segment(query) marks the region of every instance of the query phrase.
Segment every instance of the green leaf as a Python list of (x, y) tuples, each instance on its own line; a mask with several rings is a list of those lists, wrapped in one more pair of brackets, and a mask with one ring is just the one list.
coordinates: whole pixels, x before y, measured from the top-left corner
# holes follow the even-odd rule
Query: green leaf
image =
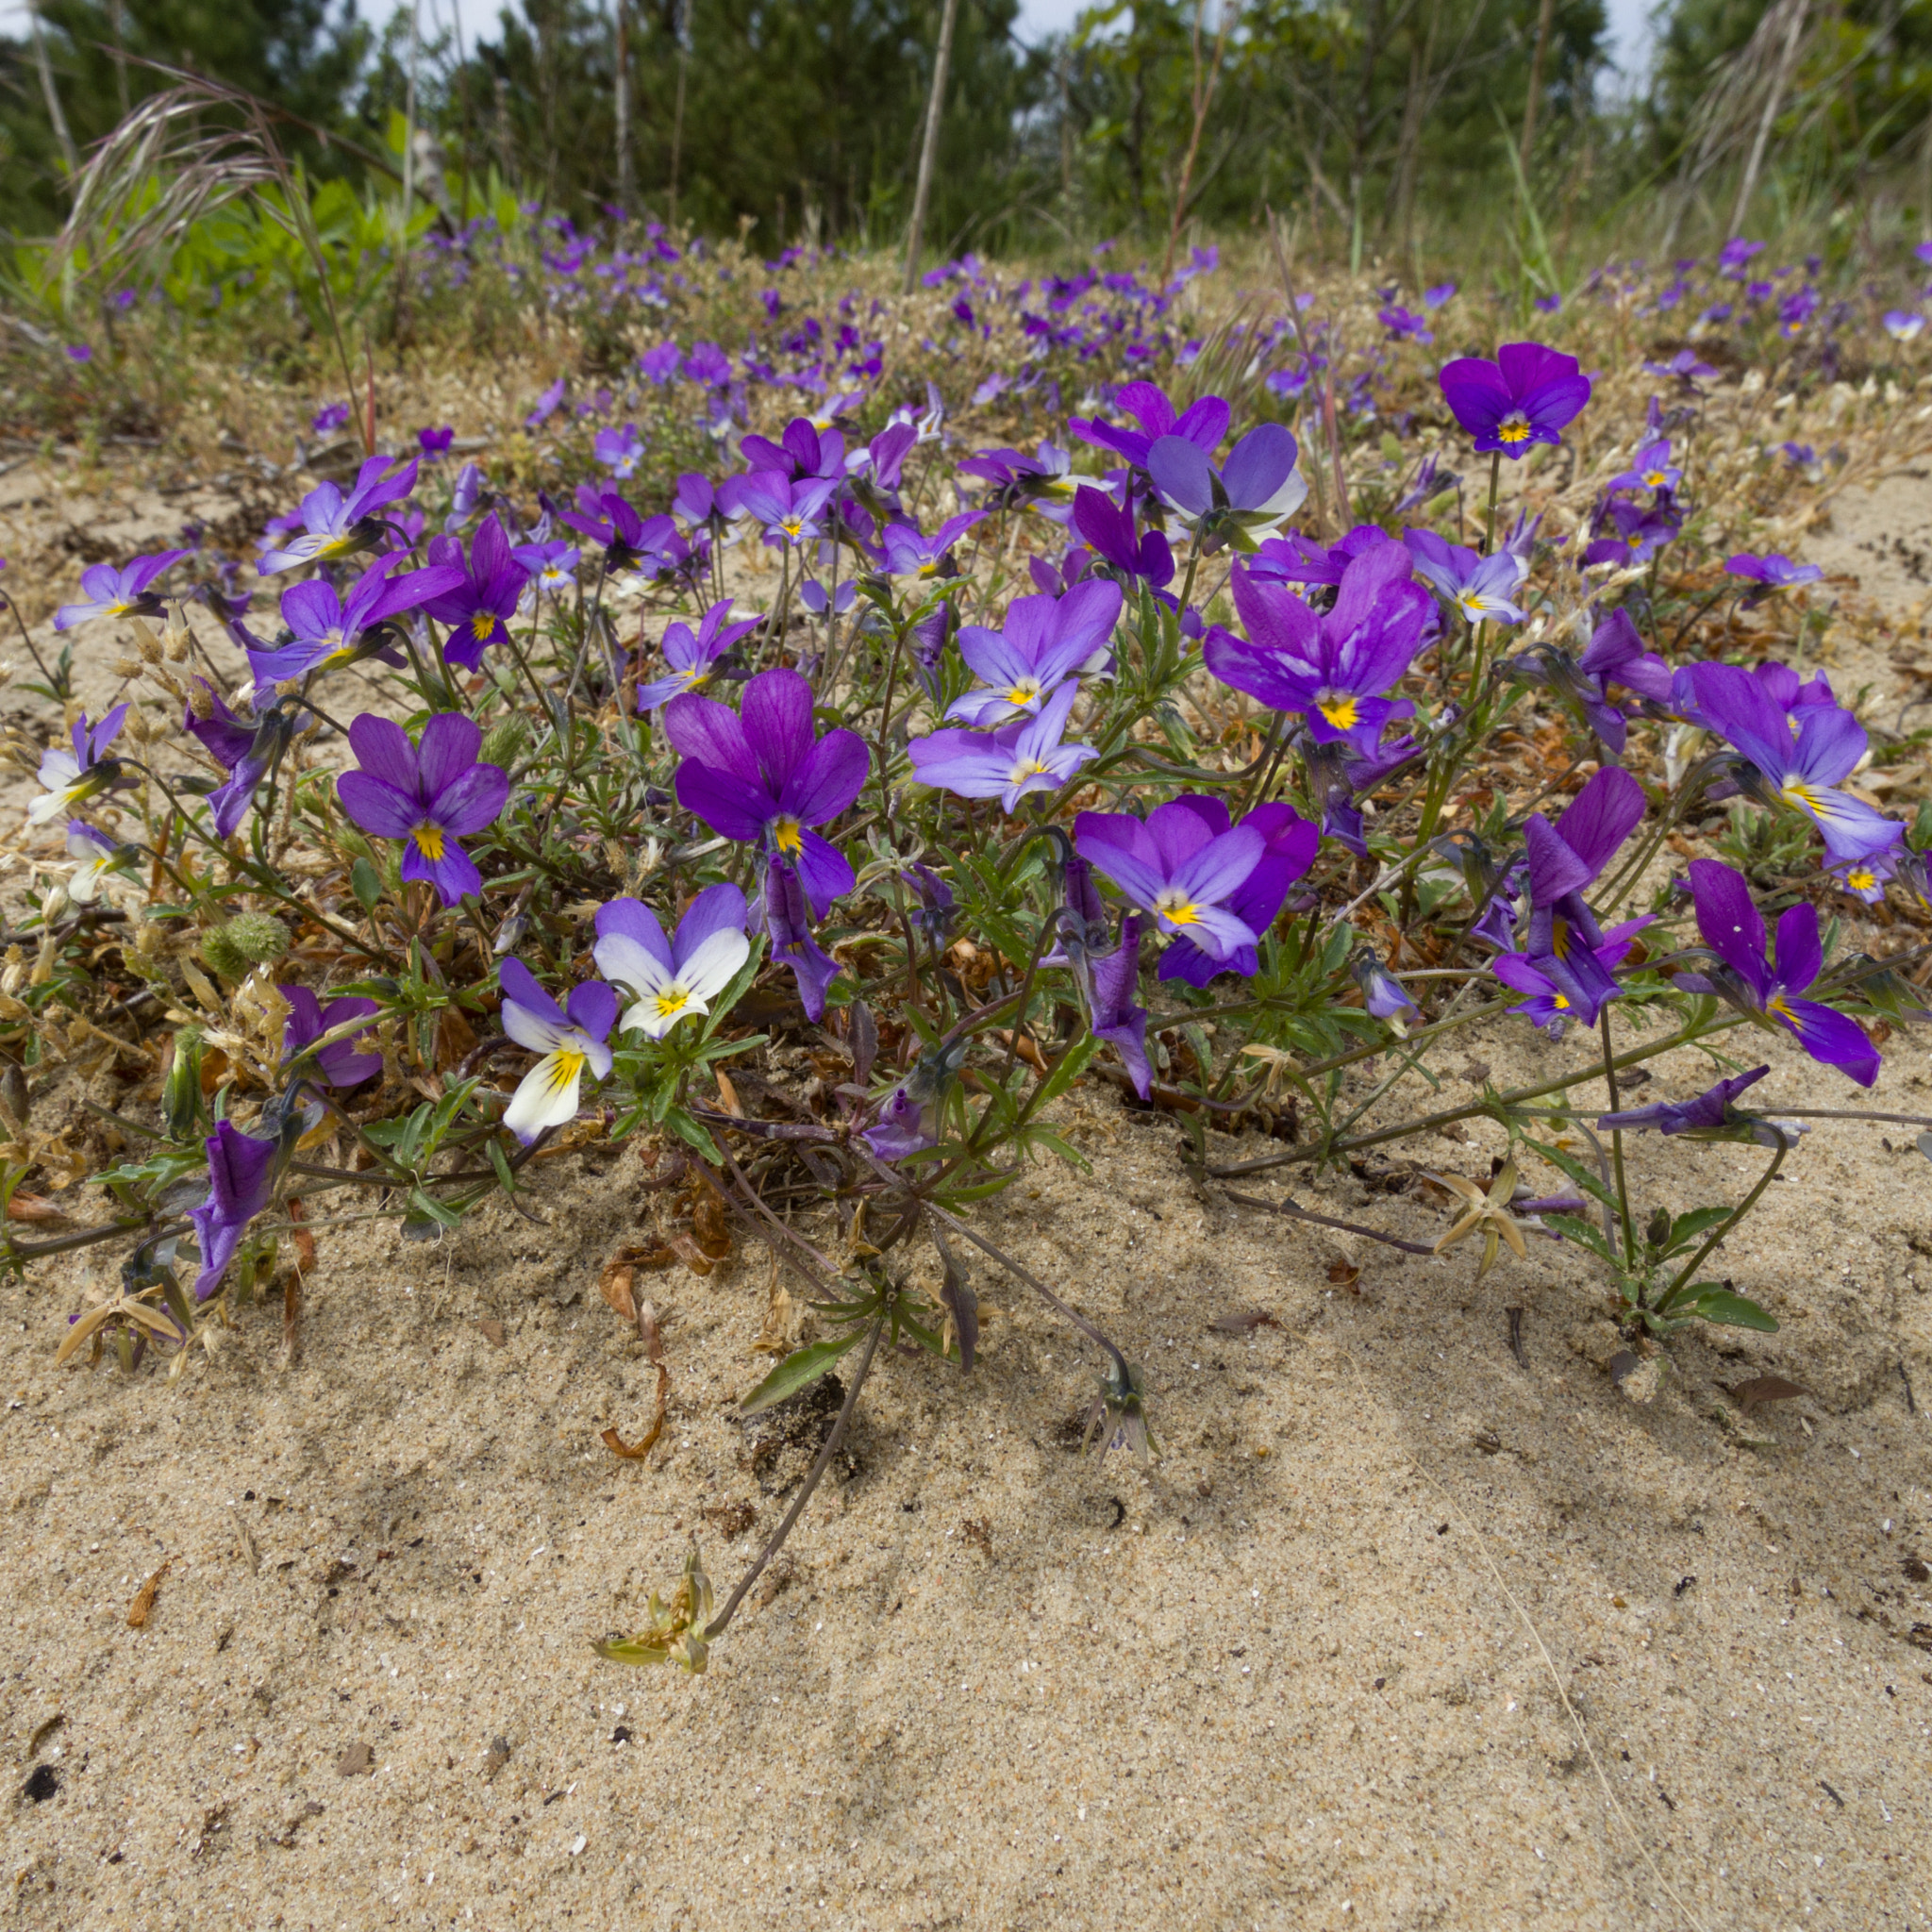
[(486, 1141), (486, 1150), (491, 1166), (505, 1193), (514, 1193), (516, 1185), (515, 1177), (501, 1144), (493, 1138)]
[(1091, 1060), (1098, 1048), (1099, 1041), (1089, 1031), (1063, 1054), (1033, 1098), (1028, 1109), (1029, 1114), (1036, 1114), (1068, 1090)]
[(445, 1229), (453, 1229), (460, 1225), (462, 1215), (419, 1188), (411, 1190), (408, 1197), (412, 1218), (416, 1215), (423, 1216)]
[(756, 1414), (800, 1392), (823, 1377), (840, 1358), (863, 1338), (864, 1328), (854, 1328), (842, 1337), (817, 1342), (797, 1350), (775, 1366), (739, 1407), (743, 1414)]
[(1051, 1125), (1030, 1125), (1021, 1130), (1019, 1138), (1029, 1154), (1044, 1149), (1054, 1152), (1077, 1171), (1087, 1174), (1092, 1173), (1091, 1164), (1084, 1154)]
[(1674, 1254), (1729, 1217), (1731, 1210), (1721, 1206), (1690, 1211), (1674, 1219), (1672, 1223), (1665, 1245), (1658, 1251), (1661, 1256)]
[(1559, 1149), (1539, 1141), (1525, 1140), (1524, 1144), (1528, 1149), (1556, 1166), (1587, 1193), (1595, 1199), (1607, 1205), (1614, 1205), (1613, 1196), (1604, 1184), (1594, 1168), (1586, 1166)]
[(674, 1107), (667, 1109), (662, 1118), (662, 1124), (683, 1140), (716, 1168), (724, 1165), (723, 1156), (708, 1130), (683, 1108)]
[(375, 867), (367, 858), (358, 858), (352, 866), (350, 878), (351, 888), (355, 897), (365, 912), (373, 912), (382, 894), (382, 883)]
[(1754, 1301), (1717, 1285), (1698, 1284), (1690, 1292), (1690, 1299), (1679, 1305), (1685, 1313), (1717, 1324), (1733, 1325), (1768, 1333), (1776, 1332), (1779, 1325), (1774, 1317)]
[(1541, 1218), (1546, 1227), (1583, 1246), (1621, 1272), (1621, 1260), (1600, 1231), (1594, 1224), (1576, 1217), (1556, 1213), (1545, 1213)]

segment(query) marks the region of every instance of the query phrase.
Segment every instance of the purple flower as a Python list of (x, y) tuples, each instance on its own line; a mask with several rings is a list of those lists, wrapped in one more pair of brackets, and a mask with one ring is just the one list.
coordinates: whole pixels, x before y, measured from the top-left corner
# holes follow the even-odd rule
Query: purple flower
[(1687, 708), (1694, 721), (1724, 736), (1746, 762), (1737, 774), (1740, 787), (1770, 807), (1789, 806), (1802, 811), (1819, 826), (1832, 862), (1868, 857), (1899, 841), (1904, 827), (1836, 787), (1856, 768), (1868, 747), (1867, 734), (1851, 712), (1829, 703), (1801, 704), (1788, 713), (1762, 680), (1739, 667), (1702, 662), (1678, 672), (1674, 688), (1691, 701)]
[(1433, 312), (1454, 298), (1457, 291), (1457, 284), (1452, 281), (1436, 285), (1423, 292), (1422, 300), (1425, 310)]
[(1279, 424), (1262, 424), (1238, 441), (1222, 469), (1216, 470), (1208, 452), (1188, 437), (1173, 434), (1155, 439), (1146, 459), (1148, 472), (1163, 503), (1191, 520), (1207, 552), (1233, 540), (1240, 548), (1252, 548), (1257, 538), (1274, 531), (1306, 498), (1308, 485), (1296, 467), (1298, 452), (1294, 437)]
[(660, 387), (670, 382), (678, 375), (683, 354), (675, 341), (667, 341), (640, 356), (637, 365), (641, 375), (655, 385)]
[(1882, 318), (1882, 324), (1887, 333), (1895, 341), (1907, 341), (1915, 340), (1924, 327), (1924, 317), (1920, 311), (1892, 309), (1885, 312)]
[(1512, 600), (1527, 573), (1524, 562), (1506, 548), (1485, 558), (1471, 547), (1455, 544), (1427, 530), (1405, 529), (1402, 541), (1413, 557), (1415, 573), (1437, 591), (1472, 625), (1488, 621), (1510, 624), (1523, 622), (1525, 614)]
[(1833, 876), (1841, 887), (1867, 905), (1883, 903), (1887, 882), (1898, 873), (1907, 855), (1902, 848), (1894, 847), (1843, 861), (1830, 869)]
[(1383, 966), (1373, 949), (1364, 945), (1350, 959), (1350, 971), (1362, 991), (1365, 1012), (1388, 1024), (1400, 1037), (1406, 1036), (1408, 1025), (1422, 1018), (1420, 1010), (1391, 973)]
[(927, 578), (955, 574), (949, 552), (961, 537), (984, 518), (984, 510), (974, 510), (953, 516), (927, 536), (909, 524), (901, 522), (888, 524), (881, 537), (886, 570), (891, 575)]
[(1575, 358), (1530, 341), (1503, 344), (1494, 362), (1475, 358), (1457, 358), (1445, 365), (1438, 377), (1444, 397), (1462, 428), (1472, 435), (1476, 453), (1497, 452), (1520, 459), (1534, 443), (1560, 444), (1561, 431), (1586, 406), (1592, 389)]
[(346, 496), (335, 483), (324, 482), (303, 499), (298, 513), (304, 534), (262, 554), (257, 567), (262, 575), (370, 548), (383, 532), (386, 520), (377, 513), (408, 495), (415, 486), (419, 464), (414, 458), (391, 470), (390, 457), (370, 457), (360, 467), (355, 485)]
[(814, 829), (842, 813), (858, 797), (869, 770), (870, 753), (856, 733), (839, 728), (815, 741), (812, 728), (812, 692), (806, 679), (795, 671), (775, 667), (752, 677), (744, 687), (740, 716), (716, 700), (693, 694), (675, 696), (663, 708), (665, 732), (683, 759), (675, 779), (677, 801), (725, 838), (753, 843), (796, 866), (816, 917), (823, 918), (833, 900), (854, 889), (854, 873), (843, 856)]
[[(1555, 1039), (1561, 1039), (1567, 1022), (1575, 1016), (1566, 994), (1526, 954), (1505, 952), (1491, 963), (1491, 971), (1506, 985), (1531, 996), (1509, 1011), (1523, 1016)], [(1648, 915), (1611, 927), (1603, 934), (1603, 943), (1593, 949), (1596, 966), (1608, 978), (1626, 957), (1639, 933), (1654, 922)]]
[(605, 546), (607, 570), (617, 575), (665, 556), (667, 541), (675, 539), (675, 525), (668, 514), (644, 520), (620, 493), (585, 485), (578, 491), (576, 511), (558, 511), (562, 522)]
[(1718, 373), (1714, 367), (1703, 361), (1693, 350), (1686, 349), (1678, 352), (1666, 362), (1646, 361), (1643, 366), (1648, 373), (1673, 378), (1685, 389), (1695, 391), (1698, 382), (1716, 379)]
[(811, 932), (807, 890), (797, 868), (787, 858), (775, 853), (768, 859), (762, 903), (772, 958), (791, 966), (807, 1018), (815, 1024), (824, 1017), (826, 988), (843, 968), (819, 947)]
[(1022, 714), (1035, 714), (1069, 677), (1104, 667), (1108, 658), (1108, 644), (1124, 603), (1121, 587), (1108, 579), (1091, 579), (1077, 584), (1063, 596), (1039, 595), (1017, 598), (1008, 607), (1003, 630), (965, 625), (958, 632), (959, 654), (983, 683), (954, 701), (944, 716), (979, 728), (1002, 724)]
[(1553, 826), (1538, 812), (1525, 822), (1531, 912), (1524, 948), (1530, 962), (1561, 993), (1582, 1025), (1594, 1025), (1601, 1005), (1618, 996), (1617, 985), (1597, 956), (1608, 943), (1583, 897), (1583, 890), (1596, 879), (1644, 814), (1645, 801), (1641, 786), (1621, 767), (1604, 766), (1589, 781)]
[(1261, 580), (1239, 566), (1233, 573), (1234, 602), (1248, 635), (1245, 640), (1215, 625), (1203, 647), (1205, 662), (1218, 678), (1277, 709), (1303, 714), (1317, 743), (1347, 737), (1362, 747), (1372, 746), (1387, 721), (1411, 713), (1413, 705), (1382, 697), (1405, 675), (1419, 647), (1431, 608), (1428, 593), (1412, 580), (1410, 553), (1387, 538), (1346, 565), (1333, 608), (1319, 617), (1294, 592)]
[(1603, 1115), (1596, 1122), (1598, 1129), (1639, 1131), (1656, 1129), (1666, 1135), (1686, 1134), (1695, 1140), (1751, 1140), (1769, 1146), (1790, 1146), (1795, 1136), (1809, 1130), (1803, 1123), (1772, 1121), (1735, 1108), (1737, 1098), (1769, 1073), (1768, 1064), (1741, 1074), (1722, 1080), (1687, 1102), (1654, 1104), (1645, 1108)]
[(445, 521), (445, 528), (454, 531), (466, 523), (487, 492), (487, 479), (479, 466), (473, 462), (466, 462), (460, 469), (453, 488), (450, 512)]
[(121, 569), (102, 563), (84, 570), (81, 578), (82, 600), (60, 607), (54, 615), (55, 629), (65, 630), (92, 618), (149, 617), (162, 612), (161, 598), (149, 588), (172, 564), (192, 554), (190, 550), (179, 549), (134, 558)]
[(225, 704), (206, 678), (196, 677), (184, 709), (183, 725), (230, 775), (208, 798), (216, 832), (224, 841), (233, 835), (243, 820), (257, 786), (285, 746), (294, 724), (289, 713), (279, 708), (266, 712), (254, 724), (243, 723)]
[(527, 574), (536, 592), (560, 596), (574, 587), (580, 556), (579, 548), (562, 538), (513, 546), (510, 554)]
[(1063, 682), (1034, 716), (1019, 718), (991, 733), (947, 728), (911, 741), (907, 749), (918, 781), (966, 798), (1001, 798), (1003, 810), (1010, 815), (1029, 791), (1058, 791), (1083, 765), (1099, 755), (1093, 746), (1060, 742), (1068, 716), (1079, 691), (1075, 681)]
[(348, 404), (340, 402), (324, 406), (311, 419), (311, 432), (318, 435), (328, 435), (346, 425), (351, 413)]
[(634, 897), (620, 897), (596, 910), (593, 957), (601, 974), (634, 995), (634, 1003), (623, 1016), (620, 1029), (640, 1028), (649, 1039), (659, 1040), (686, 1014), (705, 1014), (743, 965), (750, 952), (745, 931), (748, 910), (742, 892), (733, 884), (721, 882), (698, 893), (678, 924), (675, 940), (667, 940), (654, 912)]
[[(1768, 949), (1766, 928), (1741, 874), (1719, 861), (1698, 858), (1688, 868), (1700, 936), (1722, 963), (1701, 990), (1715, 991), (1765, 1025), (1783, 1025), (1816, 1061), (1837, 1067), (1863, 1087), (1873, 1086), (1882, 1062), (1865, 1034), (1852, 1019), (1803, 995), (1814, 985), (1824, 965), (1815, 908), (1807, 902), (1791, 906), (1779, 917), (1774, 948)], [(1679, 975), (1680, 983), (1698, 981), (1702, 975)]]
[(830, 591), (816, 579), (808, 578), (798, 587), (799, 601), (808, 611), (818, 618), (842, 617), (853, 608), (858, 597), (858, 580), (848, 576)]
[(446, 455), (451, 447), (455, 433), (453, 427), (445, 425), (439, 427), (423, 427), (416, 432), (421, 455), (433, 460)]
[(69, 820), (63, 845), (74, 865), (67, 881), (70, 900), (78, 905), (91, 905), (98, 898), (105, 874), (119, 869), (140, 854), (140, 847), (118, 844), (82, 820)]
[(645, 450), (645, 442), (633, 424), (626, 424), (621, 428), (608, 428), (599, 431), (593, 441), (593, 452), (597, 461), (620, 478), (627, 478), (634, 475)]
[(1434, 335), (1424, 318), (1398, 305), (1391, 304), (1377, 310), (1377, 318), (1393, 341), (1412, 339), (1420, 344), (1433, 343)]
[(1603, 563), (1629, 566), (1646, 562), (1677, 535), (1681, 523), (1666, 496), (1648, 508), (1642, 508), (1623, 498), (1609, 498), (1603, 506), (1596, 525), (1601, 530), (1607, 524), (1615, 525), (1616, 534), (1601, 536), (1585, 549), (1580, 561), (1586, 566)]
[(1157, 530), (1148, 530), (1136, 539), (1135, 518), (1131, 508), (1120, 508), (1103, 490), (1083, 486), (1076, 490), (1070, 522), (1075, 533), (1090, 546), (1099, 560), (1126, 579), (1138, 579), (1156, 591), (1164, 588), (1175, 575), (1173, 554), (1165, 535)]
[(730, 361), (717, 344), (708, 341), (697, 341), (689, 355), (683, 358), (679, 372), (685, 378), (713, 389), (726, 388), (731, 380)]
[(580, 1082), (587, 1066), (598, 1080), (608, 1077), (614, 1058), (606, 1041), (617, 1016), (617, 996), (610, 987), (600, 981), (586, 981), (572, 990), (566, 1009), (560, 1009), (521, 961), (511, 957), (502, 960), (498, 976), (505, 996), (500, 1016), (506, 1036), (541, 1058), (525, 1075), (503, 1116), (503, 1124), (526, 1146), (546, 1130), (569, 1123), (578, 1110)]
[(461, 540), (450, 534), (431, 539), (427, 552), (430, 562), (453, 579), (425, 605), (427, 616), (455, 628), (442, 646), (446, 661), (473, 671), (490, 645), (509, 641), (506, 619), (514, 614), (529, 575), (525, 565), (516, 558), (494, 512), (485, 518), (471, 539), (468, 569), (464, 569)]
[(1294, 531), (1264, 541), (1244, 567), (1248, 575), (1261, 581), (1338, 587), (1348, 566), (1358, 558), (1392, 541), (1378, 525), (1357, 525), (1327, 549)]
[(1508, 662), (1509, 671), (1527, 681), (1548, 687), (1579, 716), (1613, 755), (1622, 756), (1627, 737), (1627, 717), (1607, 696), (1610, 686), (1619, 685), (1659, 702), (1671, 699), (1674, 688), (1673, 673), (1661, 658), (1646, 651), (1628, 611), (1619, 607), (1596, 627), (1590, 644), (1578, 660), (1551, 646), (1541, 645)]
[(760, 617), (729, 623), (733, 601), (727, 598), (712, 604), (706, 611), (695, 633), (681, 620), (668, 625), (660, 646), (668, 674), (639, 687), (637, 708), (641, 713), (658, 708), (677, 696), (701, 690), (708, 683), (721, 658), (742, 639), (759, 627)]
[[(380, 1009), (375, 999), (341, 996), (323, 1008), (314, 991), (301, 985), (282, 985), (277, 988), (290, 1008), (285, 1029), (283, 1057), (284, 1066), (329, 1031), (352, 1020), (375, 1017)], [(355, 1042), (368, 1029), (364, 1028), (335, 1041), (311, 1057), (325, 1082), (334, 1088), (350, 1088), (382, 1072), (383, 1060), (380, 1052), (357, 1052)]]
[(1728, 575), (1750, 580), (1763, 588), (1751, 595), (1750, 602), (1774, 591), (1821, 580), (1824, 575), (1822, 567), (1815, 564), (1798, 565), (1782, 553), (1773, 553), (1760, 557), (1751, 553), (1739, 553), (1726, 559), (1724, 568)]
[(36, 825), (70, 814), (75, 808), (115, 787), (123, 779), (119, 761), (108, 756), (109, 747), (120, 731), (129, 708), (123, 702), (91, 727), (85, 711), (79, 713), (70, 732), (72, 751), (55, 744), (44, 751), (36, 774), (46, 794), (30, 801), (26, 814), (27, 824)]
[(907, 1078), (894, 1088), (880, 1109), (876, 1124), (860, 1135), (877, 1158), (893, 1163), (938, 1146), (937, 1127), (965, 1054), (966, 1042), (963, 1039), (922, 1055)]
[(1174, 436), (1191, 442), (1205, 455), (1211, 455), (1226, 432), (1230, 414), (1227, 403), (1216, 396), (1202, 397), (1178, 415), (1164, 391), (1150, 382), (1130, 382), (1116, 392), (1112, 405), (1131, 416), (1141, 428), (1129, 431), (1099, 420), (1069, 419), (1069, 429), (1090, 444), (1108, 449), (1141, 470), (1145, 470), (1153, 443), (1161, 437)]
[(225, 1119), (205, 1143), (208, 1164), (209, 1192), (207, 1200), (188, 1212), (195, 1226), (202, 1265), (194, 1285), (195, 1301), (204, 1302), (216, 1291), (249, 1223), (269, 1205), (279, 1142), (246, 1135)]
[[(1317, 855), (1321, 837), (1316, 827), (1282, 802), (1268, 802), (1246, 813), (1241, 824), (1260, 833), (1264, 842), (1262, 856), (1228, 901), (1228, 912), (1259, 936), (1272, 927), (1291, 884), (1306, 874)], [(1162, 981), (1178, 978), (1197, 988), (1205, 988), (1216, 974), (1229, 972), (1247, 978), (1259, 970), (1258, 946), (1241, 943), (1217, 961), (1184, 932), (1163, 953), (1158, 976)], [(1173, 802), (1199, 817), (1208, 839), (1229, 830), (1229, 811), (1223, 798), (1200, 794), (1183, 794)]]
[(1670, 462), (1672, 444), (1668, 439), (1655, 439), (1641, 447), (1632, 459), (1630, 467), (1612, 479), (1607, 487), (1612, 493), (1641, 488), (1659, 491), (1674, 491), (1681, 481), (1682, 470)]
[(1239, 826), (1216, 832), (1210, 816), (1177, 798), (1155, 808), (1144, 821), (1130, 815), (1082, 811), (1075, 820), (1074, 840), (1077, 854), (1112, 880), (1135, 908), (1151, 915), (1158, 930), (1176, 938), (1186, 938), (1218, 966), (1239, 949), (1256, 946), (1259, 935), (1227, 903), (1243, 888), (1267, 853), (1268, 840), (1251, 818)]
[(771, 547), (797, 546), (817, 540), (825, 534), (822, 515), (839, 487), (835, 479), (816, 479), (795, 482), (773, 469), (729, 479), (719, 494), (736, 515), (747, 517), (762, 525), (764, 542)]
[(739, 445), (750, 475), (774, 472), (789, 482), (819, 480), (837, 482), (845, 475), (844, 437), (826, 424), (822, 425), (806, 417), (795, 417), (787, 425), (777, 443), (760, 435), (747, 435)]
[(541, 426), (562, 403), (566, 389), (566, 378), (560, 376), (540, 395), (525, 419), (525, 427), (534, 430)]
[[(310, 674), (347, 666), (374, 653), (363, 640), (403, 611), (424, 606), (463, 580), (460, 570), (440, 566), (392, 576), (395, 568), (407, 562), (407, 553), (398, 550), (375, 560), (342, 597), (323, 578), (305, 580), (282, 593), (281, 614), (292, 636), (291, 641), (270, 650), (247, 650), (258, 702), (279, 685), (299, 681)], [(398, 661), (390, 651), (382, 653), (392, 662)]]
[(405, 842), (400, 876), (430, 881), (446, 908), (481, 890), (481, 874), (458, 841), (487, 828), (502, 812), (508, 798), (508, 777), (498, 766), (477, 762), (483, 733), (473, 719), (458, 713), (436, 713), (423, 727), (420, 751), (398, 724), (363, 712), (351, 723), (348, 741), (361, 769), (340, 775), (337, 794), (352, 819), (368, 834)]

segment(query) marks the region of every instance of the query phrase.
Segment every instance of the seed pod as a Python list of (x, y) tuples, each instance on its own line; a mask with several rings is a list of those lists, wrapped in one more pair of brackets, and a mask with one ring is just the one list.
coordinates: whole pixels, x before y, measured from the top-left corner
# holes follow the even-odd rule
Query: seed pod
[(273, 915), (257, 912), (242, 913), (228, 922), (221, 930), (239, 956), (252, 965), (278, 960), (288, 953), (291, 942), (288, 928)]
[(177, 619), (169, 624), (163, 634), (162, 642), (165, 655), (169, 661), (178, 663), (187, 659), (192, 641), (192, 634), (187, 626)]
[(9, 1061), (0, 1071), (0, 1109), (18, 1134), (25, 1134), (30, 1119), (30, 1100), (26, 1082), (20, 1065)]
[(196, 1136), (203, 1124), (204, 1113), (201, 1082), (202, 1040), (199, 1031), (186, 1027), (175, 1036), (173, 1056), (163, 1085), (163, 1109), (172, 1140), (184, 1141)]
[(57, 881), (46, 895), (42, 908), (42, 929), (49, 929), (58, 923), (70, 908), (71, 902), (68, 889), (64, 881)]

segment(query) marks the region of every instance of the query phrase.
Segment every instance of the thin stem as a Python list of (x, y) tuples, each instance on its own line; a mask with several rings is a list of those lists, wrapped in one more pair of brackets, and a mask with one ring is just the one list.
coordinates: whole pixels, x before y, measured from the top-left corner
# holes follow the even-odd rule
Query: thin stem
[[(1613, 1128), (1611, 1133), (1612, 1161), (1624, 1255), (1626, 1266), (1635, 1267), (1636, 1252), (1634, 1229), (1626, 1180), (1621, 1128)], [(1610, 1029), (1611, 1002), (1606, 1001), (1598, 1014), (1603, 1054), (1603, 1072), (1608, 1097), (1608, 1111), (1614, 1115), (1621, 1108)]]
[(1687, 1264), (1651, 1312), (1660, 1317), (1673, 1305), (1707, 1256), (1739, 1224), (1756, 1204), (1778, 1172), (1792, 1143), (1781, 1140), (1770, 1163), (1755, 1187), (1734, 1211), (1709, 1237)]

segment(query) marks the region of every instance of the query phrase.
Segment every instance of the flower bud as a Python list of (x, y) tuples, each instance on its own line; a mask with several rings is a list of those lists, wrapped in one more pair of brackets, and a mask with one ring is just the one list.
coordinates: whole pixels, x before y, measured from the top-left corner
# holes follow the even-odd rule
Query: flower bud
[(0, 1110), (17, 1132), (24, 1135), (28, 1127), (31, 1108), (29, 1095), (25, 1074), (17, 1063), (8, 1062), (0, 1072)]
[(163, 1083), (162, 1103), (171, 1139), (183, 1141), (198, 1136), (205, 1123), (201, 1081), (202, 1043), (200, 1032), (192, 1028), (184, 1028), (175, 1036), (173, 1058)]

